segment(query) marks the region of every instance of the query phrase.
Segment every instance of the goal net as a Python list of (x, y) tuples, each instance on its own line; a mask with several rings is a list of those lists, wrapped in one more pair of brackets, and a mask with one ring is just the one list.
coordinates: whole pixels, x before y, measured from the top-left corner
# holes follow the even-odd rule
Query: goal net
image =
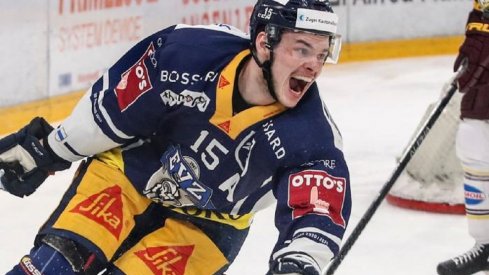
[[(456, 92), (413, 156), (403, 173), (394, 185), (387, 196), (387, 201), (395, 205), (402, 207), (432, 212), (461, 214), (465, 213), (463, 190), (463, 174), (461, 166), (455, 154), (455, 138), (459, 120), (461, 94)], [(420, 129), (436, 104), (431, 104), (426, 111), (415, 133)], [(413, 135), (412, 139), (417, 138)]]

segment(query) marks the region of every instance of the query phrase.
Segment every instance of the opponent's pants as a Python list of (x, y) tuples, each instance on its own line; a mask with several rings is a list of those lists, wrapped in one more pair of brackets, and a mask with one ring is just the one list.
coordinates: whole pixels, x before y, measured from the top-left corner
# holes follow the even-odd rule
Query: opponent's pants
[(464, 118), (460, 123), (457, 135), (456, 144), (457, 155), (461, 161), (464, 172), (464, 186), (466, 213), (468, 222), (469, 234), (479, 243), (489, 243), (489, 148), (489, 121), (485, 120), (477, 120)]
[[(48, 275), (51, 269), (38, 263), (49, 259), (37, 261), (41, 248), (47, 255), (57, 259), (61, 257), (59, 253), (64, 254), (62, 246), (49, 245), (54, 238), (45, 238), (51, 236), (74, 241), (76, 245), (71, 251), (81, 248), (83, 265), (95, 264), (106, 270), (105, 274), (133, 274), (142, 275), (165, 274), (222, 274), (234, 259), (242, 245), (248, 232), (248, 223), (238, 229), (233, 223), (244, 225), (239, 217), (220, 222), (210, 219), (214, 215), (207, 213), (205, 218), (195, 217), (206, 211), (197, 209), (178, 212), (152, 202), (145, 197), (139, 194), (121, 171), (98, 160), (94, 159), (82, 165), (72, 184), (64, 196), (59, 206), (41, 229), (35, 243), (36, 246), (24, 261), (28, 260), (28, 265), (33, 265), (36, 270), (30, 273), (22, 262), (9, 274), (19, 274), (20, 269), (29, 275), (38, 272)], [(62, 257), (59, 266), (66, 264)], [(47, 244), (55, 249), (46, 249)], [(82, 270), (79, 274), (89, 273)], [(224, 217), (220, 214), (215, 216)]]

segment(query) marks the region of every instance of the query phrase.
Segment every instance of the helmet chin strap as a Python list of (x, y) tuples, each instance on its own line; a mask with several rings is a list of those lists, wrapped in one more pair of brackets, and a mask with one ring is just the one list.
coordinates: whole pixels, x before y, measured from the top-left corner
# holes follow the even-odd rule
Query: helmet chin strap
[(273, 98), (274, 100), (278, 101), (275, 90), (273, 84), (271, 68), (271, 66), (273, 62), (273, 51), (271, 46), (267, 45), (267, 46), (270, 50), (270, 59), (265, 61), (262, 64), (259, 60), (254, 50), (252, 50), (252, 54), (253, 58), (258, 65), (262, 70), (263, 75), (267, 83), (268, 89), (270, 94)]

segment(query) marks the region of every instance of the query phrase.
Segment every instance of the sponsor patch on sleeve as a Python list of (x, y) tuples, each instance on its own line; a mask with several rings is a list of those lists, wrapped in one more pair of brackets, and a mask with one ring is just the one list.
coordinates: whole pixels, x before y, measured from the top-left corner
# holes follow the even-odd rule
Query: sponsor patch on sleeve
[(304, 170), (290, 175), (288, 183), (289, 187), (288, 206), (293, 209), (292, 213), (293, 219), (309, 214), (327, 216), (336, 224), (345, 227), (345, 220), (342, 214), (344, 204), (345, 196), (346, 179), (329, 175), (327, 172), (320, 170)]
[(155, 49), (153, 43), (151, 43), (148, 48), (143, 55), (134, 65), (121, 75), (121, 79), (117, 86), (115, 90), (117, 96), (118, 104), (121, 110), (124, 111), (132, 104), (142, 95), (149, 90), (153, 88), (145, 61), (154, 58)]

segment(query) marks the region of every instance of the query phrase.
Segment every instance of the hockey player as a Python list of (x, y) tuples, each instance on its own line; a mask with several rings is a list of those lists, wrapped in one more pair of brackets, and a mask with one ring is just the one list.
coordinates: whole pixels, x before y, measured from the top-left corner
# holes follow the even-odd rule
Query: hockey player
[(327, 0), (259, 0), (255, 6), (250, 21), (250, 37), (227, 25), (198, 26), (178, 25), (164, 29), (144, 39), (125, 54), (93, 85), (67, 118), (55, 130), (41, 118), (36, 118), (19, 131), (0, 140), (0, 170), (3, 189), (19, 197), (30, 195), (52, 173), (68, 168), (73, 161), (83, 160), (59, 205), (39, 231), (32, 249), (8, 274), (97, 274), (103, 270), (107, 274), (222, 274), (234, 260), (247, 235), (254, 213), (276, 201), (275, 223), (279, 234), (269, 260), (269, 274), (319, 274), (337, 252), (348, 222), (351, 208), (349, 173), (342, 151), (341, 137), (321, 98), (315, 81), (327, 60), (336, 61), (341, 41), (336, 33), (337, 18)]
[(456, 140), (456, 150), (464, 171), (464, 182), (466, 214), (468, 221), (469, 234), (475, 239), (475, 246), (466, 253), (443, 262), (438, 265), (437, 270), (439, 275), (458, 275), (473, 274), (480, 271), (489, 271), (489, 27), (489, 1), (482, 0), (474, 3), (474, 9), (470, 12), (466, 29), (466, 38), (460, 49), (459, 54), (455, 62), (454, 69), (458, 69), (465, 60), (469, 62), (467, 68), (458, 81), (459, 91), (463, 93), (461, 105), (461, 119)]

